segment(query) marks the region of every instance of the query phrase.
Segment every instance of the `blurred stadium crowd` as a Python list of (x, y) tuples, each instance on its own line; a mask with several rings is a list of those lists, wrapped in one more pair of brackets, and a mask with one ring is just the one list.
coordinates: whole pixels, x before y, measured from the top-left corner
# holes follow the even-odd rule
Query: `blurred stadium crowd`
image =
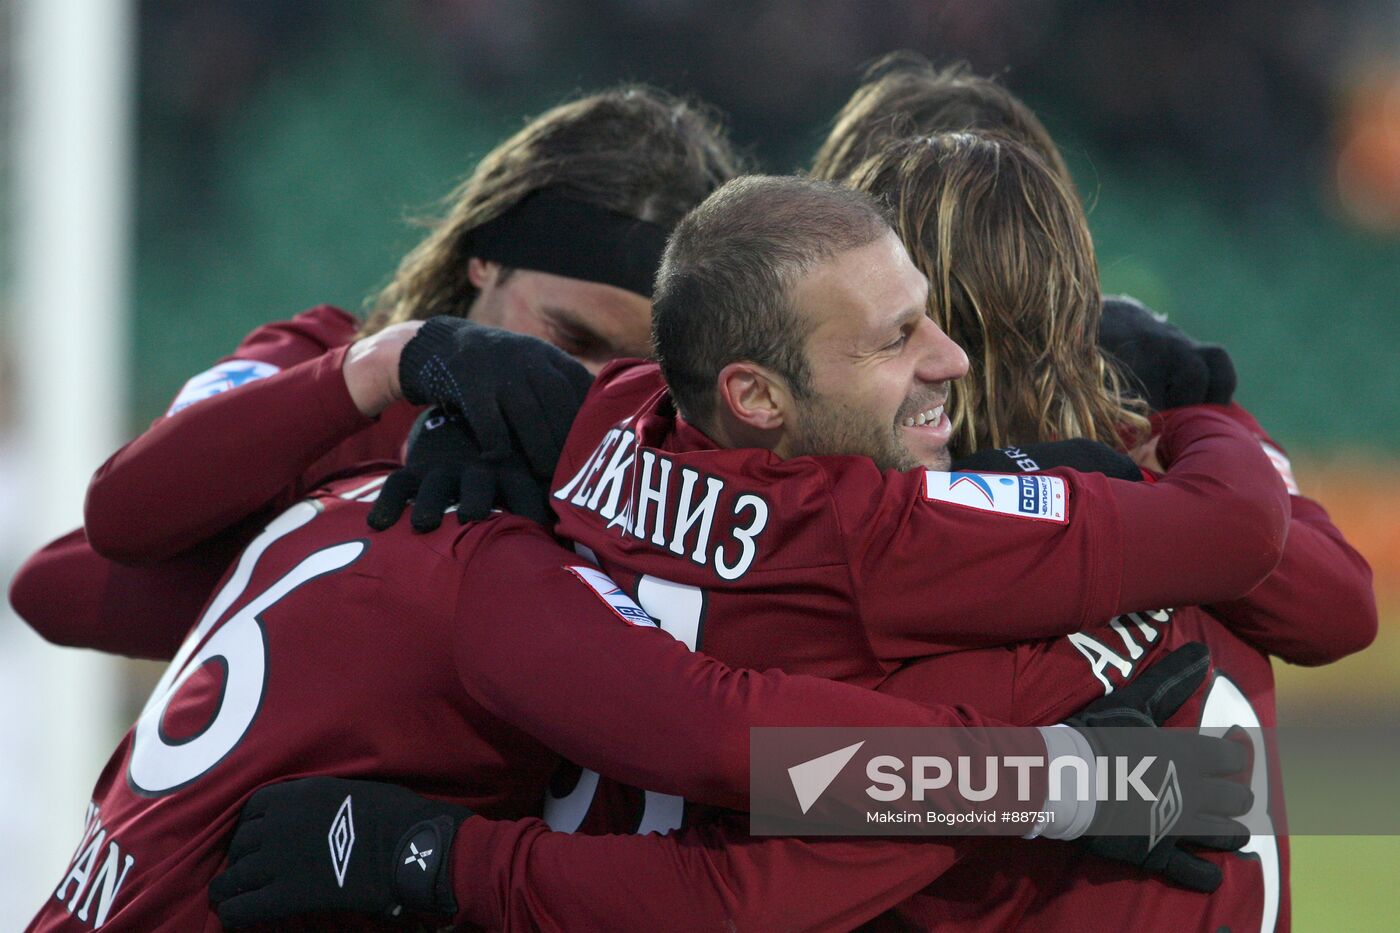
[[(1295, 444), (1394, 449), (1400, 418), (1393, 405), (1358, 410), (1353, 397), (1394, 398), (1400, 390), (1384, 349), (1400, 339), (1395, 317), (1400, 211), (1400, 13), (1393, 4), (1363, 0), (1330, 4), (1245, 2), (1221, 8), (1147, 3), (816, 3), (570, 2), (271, 3), (141, 3), (134, 425), (145, 422), (184, 379), (191, 357), (210, 359), (244, 331), (248, 321), (330, 294), (356, 307), (413, 235), (399, 221), (442, 194), (505, 129), (569, 92), (633, 78), (710, 101), (729, 118), (735, 139), (768, 171), (803, 167), (862, 63), (891, 48), (914, 47), (938, 61), (965, 59), (981, 74), (997, 74), (1035, 108), (1064, 147), (1091, 212), (1107, 289), (1132, 292), (1207, 337), (1229, 343), (1241, 366), (1247, 398)], [(1318, 352), (1306, 394), (1274, 361)], [(1328, 333), (1320, 352), (1312, 338), (1319, 327)], [(180, 322), (179, 353), (168, 334)]]
[(398, 38), (424, 48), (468, 96), (517, 98), (533, 89), (635, 76), (722, 103), (740, 139), (752, 140), (768, 162), (804, 161), (804, 143), (844, 94), (858, 64), (889, 48), (912, 47), (967, 59), (981, 74), (1007, 73), (1009, 83), (1078, 130), (1085, 145), (1123, 159), (1179, 160), (1243, 200), (1283, 193), (1317, 175), (1338, 141), (1318, 129), (1333, 124), (1337, 106), (1372, 61), (1392, 50), (1397, 16), (1393, 3), (1347, 0), (1334, 4), (1241, 2), (1217, 8), (1132, 0), (1121, 2), (846, 3), (839, 0), (701, 3), (696, 0), (610, 0), (560, 3), (444, 0), (389, 4), (241, 1), (230, 3), (152, 3), (144, 5), (146, 103), (158, 116), (183, 123), (193, 142), (205, 143), (273, 72), (286, 71), (289, 50), (312, 50), (354, 21), (396, 20)]

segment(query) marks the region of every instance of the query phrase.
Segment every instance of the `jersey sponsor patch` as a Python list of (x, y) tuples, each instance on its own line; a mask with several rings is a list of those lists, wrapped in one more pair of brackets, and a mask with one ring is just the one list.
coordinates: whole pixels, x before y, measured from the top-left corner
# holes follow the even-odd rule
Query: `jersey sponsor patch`
[(279, 372), (280, 368), (272, 364), (250, 360), (232, 360), (219, 364), (187, 381), (167, 412), (168, 417), (189, 406), (249, 382), (268, 377)]
[(608, 575), (593, 567), (574, 565), (565, 567), (598, 595), (600, 599), (604, 602), (628, 624), (658, 628), (658, 622), (638, 606)]
[(1067, 488), (1062, 477), (1042, 475), (1011, 475), (988, 473), (926, 471), (925, 494), (927, 499), (1014, 516), (1062, 523), (1067, 520)]

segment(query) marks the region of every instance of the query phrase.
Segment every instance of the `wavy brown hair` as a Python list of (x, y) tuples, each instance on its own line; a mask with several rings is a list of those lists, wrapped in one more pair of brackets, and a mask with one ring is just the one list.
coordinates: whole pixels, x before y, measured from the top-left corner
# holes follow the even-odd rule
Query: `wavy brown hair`
[(863, 161), (896, 140), (913, 136), (965, 130), (997, 132), (1028, 144), (1072, 190), (1072, 179), (1059, 151), (1045, 127), (1030, 108), (994, 79), (974, 74), (966, 63), (958, 62), (939, 69), (919, 54), (901, 50), (881, 57), (866, 68), (859, 86), (834, 119), (832, 130), (815, 155), (810, 174), (824, 180), (841, 181)]
[(847, 183), (886, 200), (893, 212), (895, 228), (930, 285), (929, 311), (934, 320), (968, 352), (972, 371), (952, 388), (948, 412), (954, 427), (953, 445), (960, 453), (1034, 441), (1086, 437), (1124, 450), (1146, 431), (1144, 407), (1125, 394), (1120, 376), (1100, 352), (1096, 342), (1101, 312), (1098, 272), (1090, 234), (1080, 203), (1064, 182), (1030, 147), (1007, 137), (957, 131), (895, 142), (860, 164)]
[(360, 335), (372, 334), (393, 323), (439, 315), (466, 316), (478, 294), (468, 275), (472, 230), (507, 211), (530, 193), (547, 187), (575, 199), (669, 228), (711, 192), (739, 172), (742, 161), (731, 146), (717, 116), (707, 108), (648, 86), (630, 85), (602, 91), (558, 105), (535, 118), (483, 158), (470, 177), (446, 197), (442, 216), (426, 222), (430, 234), (402, 260), (392, 280), (379, 294)]

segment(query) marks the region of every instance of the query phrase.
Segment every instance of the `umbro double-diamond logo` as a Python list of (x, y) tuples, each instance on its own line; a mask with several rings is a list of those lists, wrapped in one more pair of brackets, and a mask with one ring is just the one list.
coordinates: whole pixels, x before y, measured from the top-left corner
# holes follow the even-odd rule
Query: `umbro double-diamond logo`
[(328, 836), (332, 865), (339, 886), (343, 888), (345, 876), (355, 840), (355, 834), (351, 798), (348, 794), (339, 808), (331, 825)]
[(1154, 848), (1173, 828), (1181, 816), (1184, 809), (1181, 789), (1174, 762), (1170, 762), (1150, 812), (1150, 830), (1148, 844), (1149, 850)]

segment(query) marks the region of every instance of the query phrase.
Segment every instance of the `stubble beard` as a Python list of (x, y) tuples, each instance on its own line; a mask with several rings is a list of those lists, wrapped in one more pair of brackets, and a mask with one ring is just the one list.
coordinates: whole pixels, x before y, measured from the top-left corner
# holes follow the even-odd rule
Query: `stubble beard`
[(829, 403), (815, 395), (800, 402), (802, 432), (796, 448), (797, 455), (840, 455), (869, 457), (881, 471), (894, 470), (905, 472), (923, 466), (911, 453), (900, 439), (898, 426), (892, 425), (882, 430), (872, 424), (868, 416)]

